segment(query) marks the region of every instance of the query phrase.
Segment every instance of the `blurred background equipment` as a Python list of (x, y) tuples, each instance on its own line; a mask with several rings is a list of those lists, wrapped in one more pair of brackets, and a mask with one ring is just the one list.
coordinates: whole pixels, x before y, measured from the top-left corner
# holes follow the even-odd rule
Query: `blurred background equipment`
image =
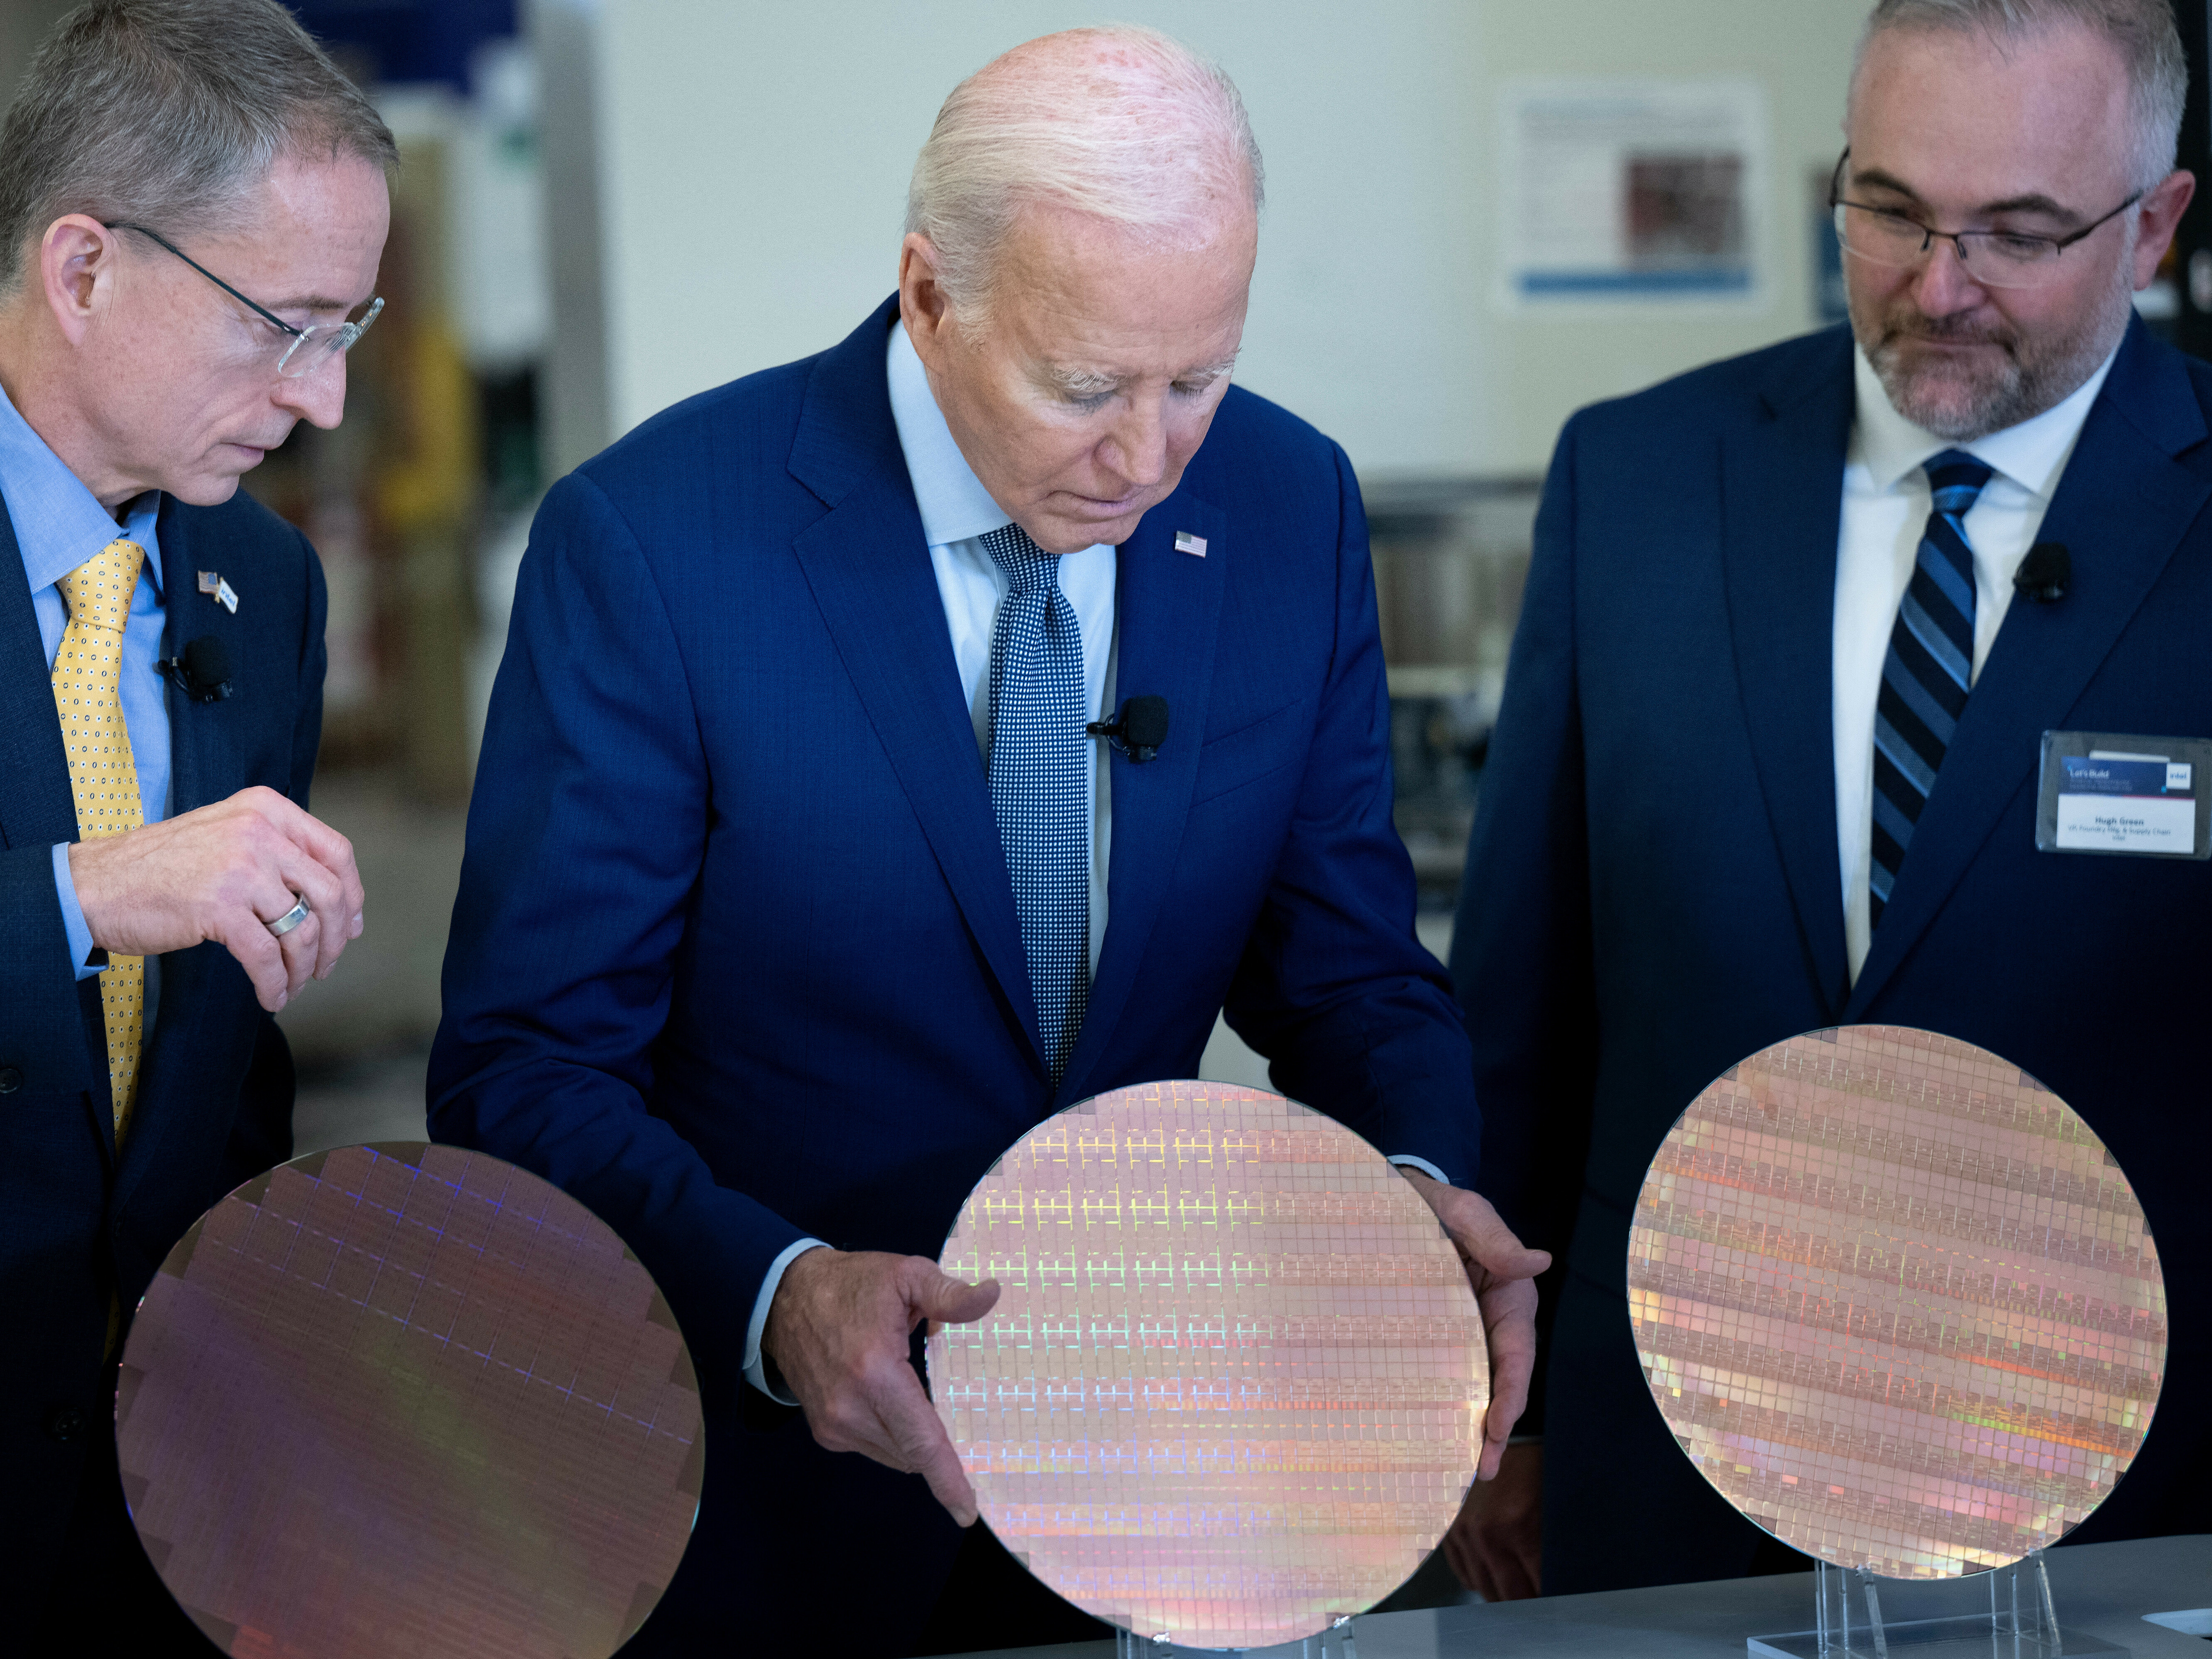
[(1440, 952), (1457, 897), (1476, 785), (1503, 693), (1507, 663), (1529, 562), (1538, 479), (1495, 478), (1382, 482), (1366, 493), (1383, 647), (1389, 665), (1397, 823), (1420, 882), (1425, 938)]
[[(1328, 0), (1137, 0), (1104, 10), (1070, 0), (844, 0), (832, 8), (740, 0), (296, 0), (294, 9), (377, 99), (405, 155), (382, 281), (389, 312), (353, 356), (346, 422), (333, 434), (301, 428), (247, 483), (315, 541), (331, 587), (327, 721), (315, 809), (354, 839), (370, 900), (365, 937), (283, 1017), (302, 1068), (300, 1148), (422, 1135), (422, 1082), (475, 756), (532, 511), (544, 486), (663, 405), (732, 378), (828, 347), (892, 286), (908, 173), (939, 101), (959, 79), (1020, 40), (1110, 16), (1158, 26), (1218, 58), (1240, 86), (1267, 160), (1269, 198), (1239, 377), (1344, 443), (1366, 495), (1389, 678), (1400, 823), (1422, 884), (1421, 937), (1441, 955), (1526, 571), (1537, 485), (1561, 422), (1577, 406), (1834, 319), (1838, 283), (1826, 207), (1851, 54), (1869, 0), (1376, 0), (1353, 29)], [(2185, 219), (2176, 264), (2142, 309), (2191, 349), (2212, 346), (2212, 197)], [(0, 0), (0, 101), (64, 3)], [(1516, 296), (1515, 259), (1540, 243), (1626, 276)], [(2197, 67), (2183, 161), (2205, 151), (2204, 8), (2179, 9)], [(1264, 1066), (1224, 1030), (1206, 1053), (1206, 1076), (1266, 1086)]]

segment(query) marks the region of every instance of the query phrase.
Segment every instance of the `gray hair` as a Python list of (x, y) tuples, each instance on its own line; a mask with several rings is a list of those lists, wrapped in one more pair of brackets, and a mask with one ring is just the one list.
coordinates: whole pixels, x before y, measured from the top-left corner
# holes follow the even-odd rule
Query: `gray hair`
[(2118, 52), (2128, 75), (2133, 122), (2129, 167), (2132, 186), (2146, 191), (2172, 171), (2189, 82), (2186, 61), (2170, 0), (1879, 0), (1869, 20), (1858, 49), (1858, 64), (1876, 34), (1894, 29), (1942, 29), (2016, 37), (2055, 27), (2074, 26), (2108, 41)]
[(989, 311), (995, 253), (1022, 207), (1048, 202), (1170, 240), (1202, 240), (1219, 222), (1224, 201), (1241, 199), (1256, 214), (1264, 196), (1263, 163), (1236, 86), (1219, 68), (1162, 33), (1133, 25), (1073, 30), (1018, 46), (963, 82), (945, 101), (915, 165), (908, 195), (906, 230), (927, 236), (936, 252), (939, 279), (967, 328), (981, 328)]
[(391, 173), (398, 162), (396, 143), (374, 108), (276, 0), (94, 0), (65, 15), (38, 50), (0, 129), (0, 296), (18, 289), (32, 246), (57, 217), (80, 212), (106, 223), (143, 222), (172, 235), (234, 228), (247, 198), (280, 158), (354, 155)]

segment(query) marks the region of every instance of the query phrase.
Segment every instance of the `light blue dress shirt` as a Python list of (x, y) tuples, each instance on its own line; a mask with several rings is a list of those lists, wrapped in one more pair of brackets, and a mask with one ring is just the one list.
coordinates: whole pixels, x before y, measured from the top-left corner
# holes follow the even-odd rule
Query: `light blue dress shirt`
[[(974, 475), (937, 405), (924, 368), (902, 325), (890, 330), (887, 368), (890, 402), (981, 753), (988, 764), (991, 736), (989, 658), (999, 607), (1011, 586), (981, 538), (1012, 521)], [(1115, 696), (1117, 548), (1099, 543), (1060, 559), (1060, 584), (1076, 615), (1083, 642), (1086, 699), (1094, 720), (1108, 719)], [(1100, 767), (1096, 744), (1091, 751), (1092, 846), (1090, 948), (1091, 972), (1096, 975), (1108, 921), (1108, 880), (1110, 846), (1110, 767)], [(800, 1254), (827, 1244), (811, 1237), (793, 1242), (771, 1265), (757, 1295), (747, 1329), (743, 1371), (748, 1382), (787, 1406), (797, 1403), (769, 1387), (760, 1346), (766, 1320), (784, 1271)], [(1439, 1168), (1418, 1156), (1395, 1155), (1389, 1159), (1449, 1184)]]
[[(926, 371), (902, 323), (890, 331), (888, 370), (892, 411), (912, 483), (981, 754), (988, 766), (992, 732), (988, 664), (999, 610), (1011, 583), (981, 538), (1012, 521), (981, 483), (957, 447), (929, 386)], [(1074, 611), (1083, 644), (1086, 703), (1092, 720), (1110, 719), (1115, 688), (1117, 548), (1097, 543), (1059, 559), (1059, 584)], [(1090, 968), (1095, 978), (1108, 922), (1111, 770), (1098, 764), (1099, 743), (1091, 744), (1088, 789), (1091, 805)]]
[[(125, 626), (119, 696), (140, 787), (145, 823), (157, 823), (167, 815), (171, 770), (171, 749), (163, 682), (157, 670), (165, 620), (155, 522), (161, 495), (151, 490), (133, 500), (120, 525), (32, 428), (0, 389), (0, 485), (19, 549), (50, 673), (57, 656), (68, 612), (57, 583), (119, 537), (137, 542), (146, 553)], [(67, 842), (52, 847), (55, 884), (67, 934), (72, 970), (80, 980), (100, 970), (84, 965), (94, 946), (69, 871)], [(153, 1026), (157, 963), (148, 960), (146, 1026)]]

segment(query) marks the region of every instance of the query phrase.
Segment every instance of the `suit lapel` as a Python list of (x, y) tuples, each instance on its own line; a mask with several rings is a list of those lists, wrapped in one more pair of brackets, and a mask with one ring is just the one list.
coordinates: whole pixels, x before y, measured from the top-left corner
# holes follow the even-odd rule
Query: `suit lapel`
[(2174, 459), (2208, 435), (2203, 416), (2180, 362), (2153, 342), (2135, 322), (2081, 434), (2037, 538), (2068, 545), (2074, 562), (2071, 591), (2057, 604), (2013, 600), (1942, 763), (1851, 999), (1850, 1018), (1869, 1006), (1929, 926), (2022, 787), (2034, 783), (2042, 732), (2059, 728), (2147, 597), (2212, 492), (2212, 483)]
[(0, 724), (0, 842), (13, 848), (76, 840), (75, 806), (48, 670), (18, 543), (3, 503), (0, 505), (0, 707), (9, 714)]
[(832, 509), (794, 540), (796, 556), (836, 648), (965, 921), (1029, 1039), (1041, 1073), (1044, 1064), (1010, 880), (921, 525), (890, 407), (884, 350), (896, 303), (895, 298), (819, 362), (811, 381), (789, 464), (792, 473)]
[[(210, 721), (194, 718), (195, 706), (173, 682), (165, 681), (164, 703), (168, 718), (171, 744), (170, 817), (193, 810), (228, 792), (210, 794), (210, 780), (221, 775), (220, 758), (210, 751)], [(163, 495), (156, 524), (165, 615), (161, 653), (171, 660), (181, 655), (188, 604), (198, 595), (194, 565), (186, 514), (173, 497)]]
[[(228, 958), (221, 945), (204, 943), (159, 957), (160, 994), (155, 1021), (145, 1033), (138, 1088), (128, 1135), (118, 1161), (115, 1203), (124, 1207), (149, 1172), (169, 1165), (162, 1146), (170, 1130), (181, 1123), (189, 1133), (202, 1128), (191, 1106), (196, 1079), (188, 1057), (203, 1050), (204, 1026), (216, 1000), (210, 978)], [(165, 681), (164, 703), (170, 739), (171, 772), (167, 817), (174, 817), (228, 794), (240, 775), (236, 757), (225, 758), (213, 747), (212, 723), (173, 682)], [(163, 496), (155, 526), (165, 614), (161, 655), (170, 659), (180, 655), (197, 592), (189, 520), (177, 501)]]
[[(161, 1148), (172, 1125), (191, 1125), (191, 1064), (173, 1064), (169, 1056), (199, 1054), (201, 1024), (208, 1014), (208, 973), (222, 955), (220, 945), (197, 945), (187, 951), (173, 951), (146, 965), (161, 975), (161, 997), (139, 1062), (139, 1091), (131, 1113), (131, 1129), (115, 1167), (115, 1206), (126, 1206), (149, 1172), (169, 1164)], [(168, 817), (208, 804), (208, 781), (220, 771), (208, 748), (208, 721), (191, 718), (196, 706), (172, 681), (165, 681), (161, 701), (168, 717)], [(188, 624), (188, 595), (198, 595), (192, 575), (192, 538), (176, 499), (165, 495), (155, 527), (155, 543), (161, 560), (161, 654), (174, 658), (185, 649), (181, 632)]]
[[(0, 503), (0, 707), (9, 716), (0, 722), (0, 843), (13, 848), (77, 841), (75, 802), (44, 647), (11, 520)], [(115, 1152), (105, 1066), (92, 1064), (106, 1049), (97, 978), (78, 982), (76, 1001), (86, 1036), (86, 1097), (88, 1115), (111, 1160)]]
[[(1116, 584), (1117, 699), (1159, 695), (1170, 704), (1170, 738), (1152, 761), (1139, 765), (1101, 745), (1102, 757), (1110, 755), (1112, 839), (1108, 928), (1086, 1016), (1060, 1091), (1062, 1101), (1082, 1098), (1128, 1001), (1177, 858), (1201, 750), (1228, 560), (1233, 556), (1224, 516), (1213, 507), (1181, 491), (1147, 514), (1118, 553)], [(1204, 538), (1207, 549), (1203, 557), (1174, 550), (1174, 535), (1185, 530)]]
[(1853, 414), (1850, 337), (1838, 331), (1825, 370), (1766, 390), (1761, 417), (1725, 436), (1721, 454), (1724, 580), (1736, 668), (1765, 807), (1787, 878), (1808, 969), (1825, 1002), (1840, 1006), (1847, 978), (1834, 787), (1832, 642), (1842, 471)]

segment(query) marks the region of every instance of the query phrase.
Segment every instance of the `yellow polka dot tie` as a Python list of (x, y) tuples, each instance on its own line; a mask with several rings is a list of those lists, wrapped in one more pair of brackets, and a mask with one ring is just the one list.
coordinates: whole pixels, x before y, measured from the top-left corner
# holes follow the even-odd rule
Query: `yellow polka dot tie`
[[(80, 839), (120, 834), (143, 826), (140, 784), (118, 696), (125, 627), (144, 551), (134, 542), (118, 538), (57, 584), (70, 613), (51, 677), (68, 760)], [(120, 1149), (135, 1093), (142, 1047), (144, 1006), (144, 957), (112, 954), (100, 979), (117, 1145)]]

